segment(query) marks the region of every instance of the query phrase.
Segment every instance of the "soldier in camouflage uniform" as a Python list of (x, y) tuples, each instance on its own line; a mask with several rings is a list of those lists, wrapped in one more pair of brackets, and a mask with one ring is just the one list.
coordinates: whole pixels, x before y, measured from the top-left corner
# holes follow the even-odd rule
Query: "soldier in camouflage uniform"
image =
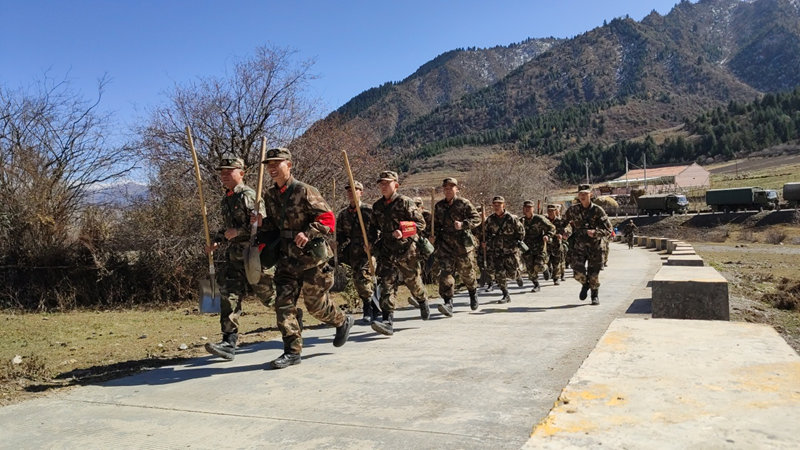
[[(247, 288), (247, 281), (244, 264), (244, 253), (249, 244), (251, 230), (250, 219), (253, 212), (264, 213), (264, 205), (263, 200), (256, 209), (256, 191), (243, 183), (245, 165), (242, 159), (230, 154), (225, 154), (218, 168), (226, 194), (221, 201), (221, 210), (223, 218), (223, 228), (215, 234), (212, 245), (206, 249), (207, 253), (213, 251), (223, 242), (228, 242), (226, 253), (226, 264), (217, 276), (221, 297), (220, 321), (223, 340), (219, 343), (207, 343), (204, 348), (210, 353), (228, 360), (233, 360), (238, 339), (238, 319), (241, 312), (241, 304)], [(262, 276), (258, 284), (253, 289), (260, 300), (267, 306), (274, 298), (271, 273), (262, 271)]]
[(472, 230), (481, 224), (481, 219), (477, 211), (469, 200), (457, 196), (458, 190), (458, 181), (454, 178), (449, 177), (444, 179), (442, 185), (445, 197), (437, 203), (434, 208), (435, 239), (434, 246), (439, 272), (438, 276), (439, 294), (442, 298), (444, 303), (438, 306), (439, 311), (447, 317), (452, 317), (453, 309), (452, 299), (454, 294), (455, 275), (457, 274), (468, 290), (470, 299), (470, 308), (474, 310), (478, 309), (475, 253), (476, 243)]
[(558, 205), (554, 204), (547, 204), (547, 216), (549, 221), (556, 227), (555, 235), (552, 241), (548, 246), (549, 261), (550, 271), (552, 275), (554, 285), (560, 285), (560, 280), (564, 280), (565, 260), (567, 249), (567, 240), (571, 232), (571, 226), (564, 218), (560, 217)]
[(373, 312), (371, 300), (374, 291), (374, 287), (362, 232), (355, 206), (358, 198), (362, 218), (366, 229), (369, 230), (372, 218), (372, 207), (360, 201), (363, 190), (363, 184), (356, 180), (354, 189), (348, 184), (345, 188), (350, 203), (349, 207), (341, 211), (337, 218), (336, 229), (337, 247), (339, 251), (339, 261), (348, 265), (352, 268), (353, 282), (357, 293), (362, 300), (363, 310), (362, 324), (368, 325), (372, 322)]
[(633, 245), (635, 233), (638, 229), (638, 228), (631, 218), (623, 227), (623, 232), (625, 236), (625, 240), (627, 244), (629, 249), (633, 248)]
[(555, 233), (555, 227), (545, 216), (533, 213), (534, 207), (534, 203), (530, 200), (523, 202), (523, 216), (521, 220), (525, 232), (524, 241), (530, 250), (522, 254), (522, 257), (529, 277), (533, 284), (532, 292), (539, 292), (540, 286), (538, 279), (538, 273), (543, 272), (545, 281), (549, 279), (550, 273), (548, 262), (548, 243), (552, 240)]
[[(418, 232), (419, 237), (431, 240), (431, 233), (432, 213), (424, 209), (424, 200), (418, 196), (413, 199), (414, 203), (422, 213), (425, 224), (425, 229)], [(435, 271), (435, 259), (432, 253), (428, 258), (421, 258), (421, 266), (423, 283), (428, 284), (432, 282), (432, 276)], [(412, 305), (415, 303), (412, 298)]]
[(487, 247), (487, 267), (492, 277), (501, 289), (503, 295), (497, 303), (505, 303), (510, 302), (510, 296), (507, 287), (507, 279), (514, 279), (518, 274), (519, 243), (524, 237), (524, 229), (521, 222), (513, 215), (505, 210), (505, 199), (501, 196), (494, 196), (492, 203), (494, 213), (486, 219), (483, 225), (486, 229), (486, 241), (483, 245)]
[(570, 249), (571, 261), (575, 279), (583, 285), (578, 298), (585, 300), (588, 292), (591, 288), (591, 301), (593, 305), (599, 304), (599, 273), (603, 265), (602, 237), (611, 235), (612, 226), (603, 208), (591, 201), (591, 190), (589, 185), (581, 185), (578, 195), (579, 203), (572, 206), (566, 211), (565, 218), (570, 224), (573, 230), (572, 248)]
[(278, 326), (283, 336), (284, 353), (270, 363), (273, 369), (281, 369), (301, 362), (302, 340), (302, 330), (297, 320), (297, 302), (301, 293), (308, 312), (321, 322), (336, 327), (333, 345), (339, 347), (346, 343), (353, 321), (353, 317), (343, 313), (327, 294), (333, 283), (333, 269), (327, 262), (333, 255), (328, 240), (333, 238), (335, 227), (335, 218), (328, 205), (317, 189), (294, 179), (291, 173), (292, 164), (290, 150), (283, 148), (269, 149), (264, 162), (274, 183), (265, 194), (266, 216), (261, 225), (266, 232), (274, 231), (280, 234), (279, 256), (276, 266), (275, 282), (277, 290), (275, 306)]
[(376, 332), (389, 336), (393, 335), (393, 313), (395, 309), (396, 291), (400, 275), (419, 305), (420, 313), (423, 320), (427, 320), (430, 315), (427, 295), (421, 278), (420, 257), (417, 242), (417, 233), (424, 230), (425, 224), (421, 211), (417, 208), (412, 199), (397, 192), (399, 186), (397, 173), (390, 171), (383, 171), (377, 180), (382, 196), (373, 206), (373, 218), (371, 235), (378, 236), (374, 247), (378, 266), (377, 272), (381, 289), (380, 307), (382, 311), (382, 320), (373, 320), (372, 327)]

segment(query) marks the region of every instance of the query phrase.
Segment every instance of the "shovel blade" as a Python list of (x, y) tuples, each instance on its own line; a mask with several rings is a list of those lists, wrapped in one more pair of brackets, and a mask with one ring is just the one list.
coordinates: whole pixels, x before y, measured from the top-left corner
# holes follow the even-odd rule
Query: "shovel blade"
[(371, 302), (375, 311), (382, 312), (382, 310), (380, 306), (381, 288), (379, 283), (374, 283), (374, 288), (373, 293), (370, 299)]
[(221, 310), (221, 295), (218, 288), (217, 283), (209, 279), (201, 279), (199, 282), (200, 291), (199, 310), (202, 313), (219, 313)]
[(256, 285), (259, 283), (261, 276), (261, 265), (260, 252), (258, 246), (249, 246), (244, 249), (243, 255), (246, 278), (250, 285)]

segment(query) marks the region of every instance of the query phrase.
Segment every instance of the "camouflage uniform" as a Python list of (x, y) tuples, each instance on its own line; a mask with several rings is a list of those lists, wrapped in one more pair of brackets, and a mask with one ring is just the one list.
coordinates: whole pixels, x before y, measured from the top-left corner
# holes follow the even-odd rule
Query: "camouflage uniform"
[(373, 221), (371, 227), (371, 235), (377, 236), (375, 247), (376, 258), (378, 262), (377, 274), (381, 288), (381, 295), (380, 304), (385, 320), (392, 314), (396, 306), (396, 287), (399, 283), (400, 275), (414, 297), (421, 302), (427, 302), (427, 295), (421, 277), (420, 261), (422, 257), (419, 253), (415, 235), (398, 239), (391, 235), (394, 231), (400, 229), (400, 221), (410, 221), (415, 224), (417, 233), (425, 229), (425, 223), (421, 212), (410, 198), (395, 192), (389, 200), (382, 197), (373, 204)]
[[(255, 190), (241, 183), (232, 190), (227, 190), (221, 201), (221, 209), (223, 220), (223, 228), (214, 235), (214, 242), (221, 243), (227, 241), (224, 235), (226, 229), (232, 228), (238, 231), (237, 236), (230, 240), (226, 252), (226, 263), (223, 269), (217, 275), (221, 298), (220, 324), (223, 335), (223, 341), (238, 340), (238, 319), (241, 312), (241, 306), (248, 284), (245, 272), (244, 259), (244, 251), (250, 244), (251, 227), (250, 222), (251, 213), (255, 210), (256, 194)], [(252, 287), (258, 297), (267, 307), (274, 299), (274, 293), (272, 276), (273, 270), (262, 269), (262, 275), (258, 284)], [(259, 213), (264, 214), (264, 205), (263, 199), (258, 208)]]
[[(318, 220), (327, 213), (332, 217), (329, 206), (316, 188), (296, 180), (291, 175), (283, 188), (273, 184), (265, 194), (267, 213), (262, 225), (266, 231), (278, 231), (280, 235), (279, 257), (276, 266), (275, 280), (277, 295), (275, 304), (278, 327), (282, 333), (285, 354), (299, 355), (302, 350), (302, 330), (297, 319), (297, 302), (301, 293), (308, 312), (321, 322), (337, 327), (344, 325), (347, 319), (345, 315), (330, 299), (328, 291), (333, 284), (333, 268), (327, 263), (333, 253), (328, 242), (333, 230)], [(310, 239), (304, 248), (297, 247), (294, 240), (300, 231)], [(319, 254), (313, 255), (315, 245)]]
[(534, 214), (530, 219), (524, 216), (520, 219), (525, 230), (523, 242), (529, 247), (529, 251), (521, 254), (530, 279), (533, 283), (534, 287), (538, 286), (538, 273), (545, 272), (548, 267), (548, 245), (544, 240), (544, 236), (551, 240), (555, 233), (555, 227), (544, 215)]
[(565, 269), (565, 260), (567, 252), (567, 239), (571, 233), (571, 227), (568, 221), (564, 218), (560, 217), (556, 217), (550, 221), (554, 226), (556, 230), (554, 239), (548, 247), (549, 261), (550, 270), (555, 284), (559, 284), (556, 282), (563, 277)]
[[(357, 213), (354, 207), (348, 207), (340, 212), (337, 218), (336, 229), (336, 236), (339, 253), (339, 261), (350, 266), (353, 272), (353, 283), (360, 298), (366, 306), (375, 289), (370, 271), (369, 263), (365, 249), (363, 236)], [(372, 209), (368, 204), (360, 203), (361, 216), (365, 223), (365, 229), (370, 230), (372, 215)]]
[[(579, 282), (586, 285), (594, 291), (599, 287), (599, 273), (602, 268), (603, 260), (602, 238), (611, 234), (612, 226), (603, 208), (593, 203), (586, 209), (579, 203), (570, 207), (565, 214), (565, 219), (571, 224), (573, 231), (570, 252), (570, 264), (573, 269), (575, 279)], [(589, 237), (586, 230), (595, 230), (595, 237)]]
[[(445, 198), (436, 203), (434, 212), (435, 222), (435, 251), (439, 272), (438, 278), (439, 286), (439, 295), (448, 302), (454, 295), (455, 274), (459, 275), (460, 280), (465, 286), (472, 297), (477, 289), (476, 272), (477, 265), (475, 251), (477, 242), (471, 230), (481, 224), (481, 219), (475, 207), (466, 199), (456, 196), (450, 203)], [(462, 230), (456, 230), (454, 223), (459, 220), (462, 224)]]
[(625, 240), (630, 250), (633, 246), (634, 236), (638, 228), (632, 221), (631, 221), (625, 223), (623, 227), (623, 232), (625, 236)]
[(506, 280), (517, 278), (519, 251), (518, 242), (524, 238), (524, 229), (521, 222), (512, 214), (506, 211), (501, 215), (493, 214), (488, 217), (484, 223), (486, 228), (487, 266), (490, 275), (497, 283), (504, 295), (507, 295)]

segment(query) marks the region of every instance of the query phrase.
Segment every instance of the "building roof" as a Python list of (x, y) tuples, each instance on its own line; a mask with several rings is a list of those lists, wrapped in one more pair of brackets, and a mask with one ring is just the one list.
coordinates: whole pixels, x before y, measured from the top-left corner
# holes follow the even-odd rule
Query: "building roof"
[[(648, 168), (646, 172), (647, 179), (661, 177), (673, 177), (679, 174), (691, 166), (689, 165), (683, 165), (679, 166), (672, 166)], [(645, 173), (643, 169), (628, 170), (627, 177), (628, 180), (639, 179), (644, 179)], [(627, 176), (623, 175), (614, 180), (625, 180)]]

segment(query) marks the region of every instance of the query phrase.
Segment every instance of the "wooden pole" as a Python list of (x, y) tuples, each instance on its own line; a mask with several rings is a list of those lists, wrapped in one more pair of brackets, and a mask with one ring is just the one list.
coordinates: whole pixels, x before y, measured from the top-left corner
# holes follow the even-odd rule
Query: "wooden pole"
[[(375, 267), (374, 267), (368, 242), (367, 234), (363, 217), (362, 216), (360, 208), (360, 201), (355, 193), (353, 195), (356, 211), (362, 233), (362, 237), (364, 242), (364, 248), (368, 257), (369, 267), (371, 275), (375, 276)], [(349, 162), (348, 156), (346, 151), (342, 150), (345, 166), (350, 184), (351, 189), (355, 190), (355, 182)]]

